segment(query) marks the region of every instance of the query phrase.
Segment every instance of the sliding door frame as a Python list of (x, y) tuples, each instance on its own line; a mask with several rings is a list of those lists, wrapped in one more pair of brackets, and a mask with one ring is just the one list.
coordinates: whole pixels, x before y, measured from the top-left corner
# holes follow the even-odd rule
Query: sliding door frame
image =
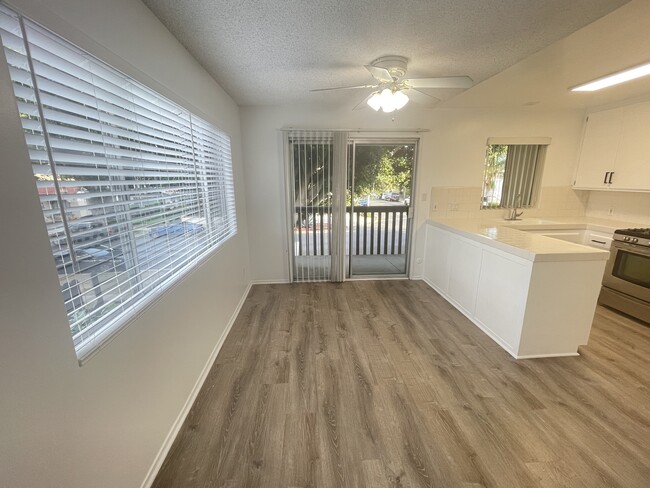
[(413, 236), (413, 224), (415, 212), (414, 208), (416, 200), (415, 196), (417, 170), (419, 155), (420, 137), (416, 136), (396, 137), (374, 137), (366, 135), (356, 137), (351, 135), (348, 140), (348, 144), (351, 148), (351, 157), (347, 162), (348, 166), (352, 168), (347, 172), (351, 177), (351, 181), (347, 182), (349, 186), (351, 194), (351, 202), (354, 202), (354, 190), (356, 154), (356, 145), (378, 146), (387, 145), (414, 145), (413, 163), (410, 189), (411, 199), (407, 216), (407, 230), (405, 248), (406, 254), (405, 271), (403, 274), (369, 275), (352, 275), (352, 255), (354, 233), (352, 227), (352, 216), (350, 216), (350, 234), (348, 240), (349, 248), (350, 252), (347, 258), (347, 270), (345, 276), (346, 280), (387, 279), (398, 279), (409, 278), (410, 272)]
[[(405, 273), (392, 275), (361, 275), (353, 276), (351, 258), (353, 233), (352, 228), (352, 218), (350, 218), (350, 236), (346, 239), (345, 234), (340, 238), (348, 241), (350, 254), (348, 258), (347, 267), (344, 271), (344, 280), (367, 279), (401, 279), (408, 278), (410, 274), (414, 230), (413, 225), (415, 213), (416, 196), (415, 191), (417, 187), (416, 182), (421, 140), (419, 136), (412, 135), (414, 131), (404, 137), (396, 136), (373, 137), (370, 130), (361, 136), (355, 136), (349, 133), (346, 145), (349, 157), (347, 157), (345, 174), (352, 176), (352, 181), (342, 181), (342, 191), (345, 192), (349, 183), (351, 190), (352, 203), (354, 199), (354, 163), (357, 144), (366, 145), (403, 145), (414, 144), (414, 152), (411, 183), (411, 203), (407, 217), (407, 230), (405, 248), (406, 254)], [(294, 174), (291, 156), (292, 150), (290, 138), (283, 134), (282, 142), (284, 166), (285, 228), (286, 233), (288, 274), (289, 282), (294, 282), (296, 278), (296, 267), (293, 217), (295, 213)], [(344, 209), (344, 215), (348, 212)]]
[(293, 223), (295, 193), (294, 190), (293, 172), (291, 154), (291, 145), (290, 138), (283, 133), (281, 133), (283, 148), (282, 157), (284, 161), (284, 183), (285, 205), (285, 227), (287, 243), (287, 251), (289, 282), (293, 284), (295, 276), (295, 265), (294, 221)]

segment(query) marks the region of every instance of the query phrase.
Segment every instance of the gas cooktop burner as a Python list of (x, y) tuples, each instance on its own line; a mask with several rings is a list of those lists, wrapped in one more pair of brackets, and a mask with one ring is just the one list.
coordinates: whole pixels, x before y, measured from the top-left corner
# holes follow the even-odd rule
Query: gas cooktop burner
[(631, 236), (636, 237), (646, 238), (650, 238), (650, 228), (633, 228), (629, 229), (620, 229), (615, 231), (615, 234), (619, 234)]

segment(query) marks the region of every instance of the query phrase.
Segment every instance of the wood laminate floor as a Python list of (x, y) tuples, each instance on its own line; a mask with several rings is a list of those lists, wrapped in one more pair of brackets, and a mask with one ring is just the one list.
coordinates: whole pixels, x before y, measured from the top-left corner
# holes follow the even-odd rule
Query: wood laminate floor
[(254, 286), (155, 481), (154, 488), (219, 487), (385, 487), (648, 488), (650, 484), (650, 328), (599, 306), (588, 346), (581, 348), (581, 357), (515, 360), (424, 283), (406, 280)]

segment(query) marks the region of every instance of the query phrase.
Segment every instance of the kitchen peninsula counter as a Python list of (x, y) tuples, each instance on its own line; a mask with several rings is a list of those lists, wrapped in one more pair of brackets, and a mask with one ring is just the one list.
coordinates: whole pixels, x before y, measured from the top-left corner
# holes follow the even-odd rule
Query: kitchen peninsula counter
[(579, 225), (587, 225), (573, 222), (558, 223), (554, 220), (532, 219), (517, 221), (479, 220), (458, 219), (447, 219), (443, 220), (429, 220), (427, 224), (432, 225), (491, 247), (501, 250), (530, 261), (564, 261), (587, 260), (608, 260), (608, 251), (589, 247), (584, 245), (565, 241), (529, 232), (538, 229), (572, 229)]
[(578, 355), (578, 347), (587, 343), (595, 310), (604, 268), (609, 255), (608, 251), (533, 233), (540, 229), (594, 229), (613, 231), (601, 224), (577, 219), (528, 219), (517, 221), (446, 219), (427, 221), (424, 275), (425, 281), (514, 357), (519, 359), (526, 358)]

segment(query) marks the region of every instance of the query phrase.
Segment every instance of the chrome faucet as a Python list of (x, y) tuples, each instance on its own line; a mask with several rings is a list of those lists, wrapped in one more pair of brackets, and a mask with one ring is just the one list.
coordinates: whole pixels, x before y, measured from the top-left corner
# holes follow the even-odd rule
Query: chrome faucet
[(521, 205), (521, 194), (517, 194), (514, 205), (510, 212), (510, 216), (505, 219), (506, 220), (510, 221), (521, 220), (518, 218), (522, 216), (524, 211), (518, 212), (517, 213), (517, 209), (522, 206)]

